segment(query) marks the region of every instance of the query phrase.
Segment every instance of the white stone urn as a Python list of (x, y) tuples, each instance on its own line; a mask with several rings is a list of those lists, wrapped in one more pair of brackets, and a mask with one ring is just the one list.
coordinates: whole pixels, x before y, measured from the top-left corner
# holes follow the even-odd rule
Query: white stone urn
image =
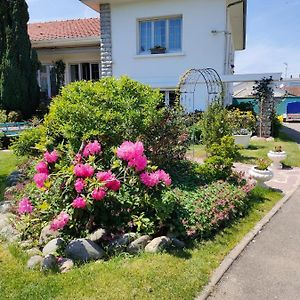
[(252, 135), (252, 133), (247, 133), (249, 134), (235, 134), (233, 135), (235, 142), (236, 145), (240, 145), (244, 148), (248, 148), (249, 147), (250, 139)]
[(271, 168), (274, 169), (282, 169), (282, 164), (281, 162), (287, 158), (287, 153), (284, 151), (277, 152), (275, 151), (269, 151), (268, 154), (268, 158), (272, 161)]
[(265, 170), (260, 170), (255, 167), (257, 166), (255, 166), (250, 169), (249, 174), (251, 176), (257, 181), (257, 186), (266, 187), (265, 183), (273, 178), (273, 172), (269, 168)]

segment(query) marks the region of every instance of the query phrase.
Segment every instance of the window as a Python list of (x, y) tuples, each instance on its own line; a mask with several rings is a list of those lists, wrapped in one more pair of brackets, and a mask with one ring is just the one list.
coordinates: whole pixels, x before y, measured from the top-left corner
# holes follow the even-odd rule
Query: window
[(172, 17), (166, 18), (139, 21), (139, 53), (144, 54), (151, 53), (151, 49), (159, 47), (159, 48), (163, 49), (163, 52), (180, 52), (182, 49), (182, 17)]
[(99, 64), (97, 63), (81, 63), (79, 64), (71, 64), (70, 67), (70, 76), (71, 82), (82, 80), (97, 80), (100, 78), (99, 75)]

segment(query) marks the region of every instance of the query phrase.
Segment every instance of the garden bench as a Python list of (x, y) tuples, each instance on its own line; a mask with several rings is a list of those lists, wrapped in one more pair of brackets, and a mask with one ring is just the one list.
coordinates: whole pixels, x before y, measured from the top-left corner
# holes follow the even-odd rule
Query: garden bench
[(7, 137), (14, 137), (19, 135), (24, 130), (32, 128), (32, 124), (29, 122), (10, 122), (8, 123), (0, 123), (0, 133), (2, 133)]

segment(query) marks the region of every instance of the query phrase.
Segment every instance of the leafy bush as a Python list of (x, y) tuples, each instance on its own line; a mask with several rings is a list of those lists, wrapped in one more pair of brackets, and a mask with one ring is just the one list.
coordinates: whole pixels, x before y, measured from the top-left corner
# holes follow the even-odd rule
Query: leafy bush
[(202, 135), (202, 143), (207, 147), (205, 148), (210, 148), (212, 144), (216, 143), (220, 143), (222, 137), (232, 134), (232, 130), (231, 125), (227, 120), (227, 116), (228, 112), (219, 102), (216, 101), (210, 104), (206, 112), (203, 113), (203, 116), (200, 122), (200, 126)]
[(8, 113), (7, 120), (9, 122), (17, 122), (22, 120), (22, 116), (21, 112), (17, 111), (11, 111)]
[[(63, 235), (67, 238), (81, 237), (96, 228), (105, 228), (112, 233), (117, 233), (127, 231), (138, 231), (149, 234), (157, 233), (165, 228), (169, 230), (178, 204), (176, 196), (168, 187), (171, 183), (170, 177), (167, 173), (148, 164), (142, 143), (125, 142), (117, 149), (115, 158), (109, 162), (105, 161), (101, 145), (96, 141), (88, 143), (76, 156), (73, 152), (60, 153), (56, 151), (46, 152), (43, 160), (36, 165), (37, 173), (33, 176), (37, 187), (33, 183), (29, 184), (25, 190), (25, 197), (20, 201), (18, 210), (21, 215), (19, 226), (23, 228), (23, 237), (28, 239), (28, 234), (37, 237), (42, 224), (50, 223), (53, 230), (61, 230)], [(109, 170), (105, 167), (110, 164)]]
[(5, 123), (7, 121), (7, 117), (6, 112), (5, 110), (1, 110), (0, 108), (0, 123)]
[[(134, 81), (126, 77), (120, 79), (110, 78), (104, 78), (96, 82), (80, 82), (72, 83), (62, 89), (61, 95), (57, 96), (51, 103), (49, 112), (43, 124), (46, 139), (38, 143), (45, 147), (56, 147), (61, 143), (69, 145), (76, 153), (81, 146), (81, 140), (98, 139), (106, 149), (117, 146), (124, 140), (144, 140), (147, 154), (154, 163), (167, 162), (172, 159), (176, 159), (184, 156), (186, 150), (185, 141), (185, 130), (182, 111), (178, 109), (170, 110), (161, 106), (162, 98), (159, 91)], [(165, 146), (159, 148), (160, 143)], [(25, 153), (31, 151), (27, 149)]]
[(257, 131), (256, 130), (256, 119), (252, 112), (250, 111), (242, 111), (238, 109), (234, 109), (236, 110), (228, 111), (227, 120), (231, 126), (234, 134), (244, 134), (245, 131), (247, 133), (246, 134)]
[(253, 188), (253, 185), (247, 184), (241, 187), (224, 182), (215, 182), (193, 193), (189, 193), (188, 197), (183, 197), (184, 206), (188, 213), (188, 217), (183, 220), (183, 223), (187, 231), (188, 235), (193, 236), (208, 237), (216, 231), (224, 226), (235, 218), (240, 216), (244, 212), (247, 207), (248, 201), (247, 193)]

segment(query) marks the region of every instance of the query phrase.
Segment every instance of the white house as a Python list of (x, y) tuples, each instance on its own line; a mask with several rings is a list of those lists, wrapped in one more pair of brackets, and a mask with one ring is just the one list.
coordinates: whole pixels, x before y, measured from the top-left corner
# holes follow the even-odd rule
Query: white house
[[(207, 67), (214, 68), (221, 76), (232, 75), (234, 71), (234, 55), (236, 51), (245, 49), (246, 23), (247, 0), (79, 0), (100, 13), (100, 76), (118, 76), (127, 75), (134, 79), (160, 89), (166, 92), (166, 98), (172, 97), (181, 75), (187, 70), (193, 68), (203, 68)], [(203, 104), (199, 99), (195, 109), (204, 109)]]

